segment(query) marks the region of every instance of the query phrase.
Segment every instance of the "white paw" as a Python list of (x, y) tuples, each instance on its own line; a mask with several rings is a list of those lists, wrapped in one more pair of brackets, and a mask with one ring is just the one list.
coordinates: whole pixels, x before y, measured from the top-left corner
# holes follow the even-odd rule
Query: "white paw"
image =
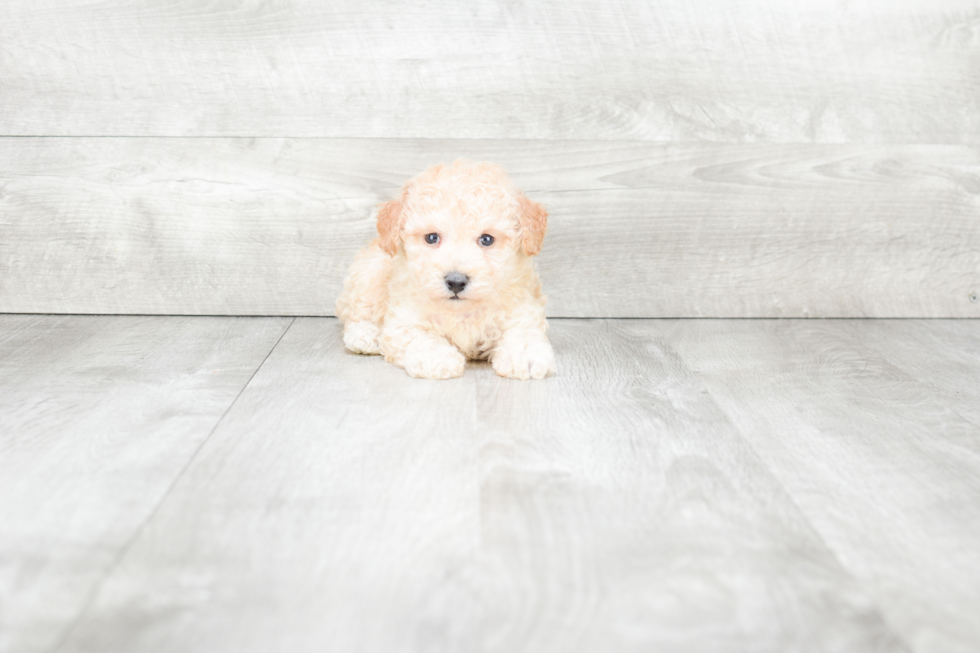
[(448, 345), (433, 347), (409, 347), (406, 351), (404, 362), (404, 368), (409, 375), (416, 378), (433, 379), (444, 379), (460, 377), (464, 372), (466, 359), (455, 347)]
[(541, 379), (556, 371), (554, 353), (550, 343), (544, 342), (536, 342), (525, 346), (504, 346), (494, 351), (492, 355), (492, 365), (496, 373), (501, 376), (515, 379), (526, 380), (530, 378)]
[(360, 354), (365, 354), (372, 355), (380, 353), (379, 339), (380, 331), (377, 325), (372, 322), (366, 321), (359, 321), (357, 322), (349, 322), (345, 325), (343, 337), (345, 347), (352, 352)]

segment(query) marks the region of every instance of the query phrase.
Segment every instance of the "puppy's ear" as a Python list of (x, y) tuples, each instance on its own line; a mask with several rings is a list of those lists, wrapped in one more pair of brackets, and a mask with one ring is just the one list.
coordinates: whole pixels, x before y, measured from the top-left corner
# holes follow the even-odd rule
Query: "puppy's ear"
[(542, 205), (529, 199), (521, 193), (518, 199), (518, 211), (522, 234), (522, 243), (524, 251), (528, 256), (534, 256), (540, 252), (547, 227), (547, 211)]
[(379, 244), (382, 250), (392, 257), (396, 253), (403, 222), (402, 217), (402, 205), (399, 199), (380, 204), (377, 216), (377, 229), (379, 236)]

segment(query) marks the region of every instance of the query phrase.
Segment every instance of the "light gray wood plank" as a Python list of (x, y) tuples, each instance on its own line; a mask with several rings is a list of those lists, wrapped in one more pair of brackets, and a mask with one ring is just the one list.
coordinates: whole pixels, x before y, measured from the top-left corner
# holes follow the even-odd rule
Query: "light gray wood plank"
[(472, 364), (462, 379), (445, 382), (416, 381), (378, 359), (344, 354), (336, 320), (300, 318), (290, 329), (82, 617), (60, 651), (295, 651), (563, 651), (628, 650), (881, 651), (906, 650), (885, 625), (870, 598), (838, 564), (787, 496), (672, 352), (642, 324), (559, 321), (552, 326), (562, 372), (546, 381), (521, 383), (497, 378), (486, 364)]
[(480, 539), (477, 411), (474, 374), (444, 382), (415, 380), (378, 358), (345, 353), (336, 319), (300, 319), (295, 322), (201, 452), (61, 650), (67, 651), (382, 651), (471, 650), (478, 616), (475, 589), (465, 572)]
[(864, 323), (860, 342), (877, 356), (916, 380), (917, 384), (924, 385), (936, 396), (935, 400), (946, 406), (962, 419), (980, 428), (980, 324), (976, 321), (946, 320), (930, 321), (873, 321)]
[(776, 475), (846, 567), (869, 587), (889, 623), (919, 652), (975, 651), (980, 645), (980, 564), (977, 553), (980, 536), (980, 430), (975, 403), (969, 406), (980, 372), (976, 346), (980, 335), (980, 321), (941, 322), (791, 321), (770, 322), (697, 321), (660, 323), (674, 346), (761, 458)]
[(544, 384), (520, 385), (481, 375), (481, 421), (491, 436), (483, 451), (481, 563), (486, 581), (485, 649), (492, 651), (833, 651), (906, 650), (891, 633), (862, 589), (842, 569), (783, 490), (696, 380), (648, 321), (559, 321), (551, 327), (560, 366), (558, 376)]
[(0, 651), (12, 653), (51, 651), (114, 561), (149, 516), (290, 322), (284, 319), (15, 316), (0, 316)]
[(969, 299), (980, 291), (980, 154), (963, 146), (766, 145), (658, 144), (601, 142), (377, 140), (369, 139), (0, 139), (0, 311), (31, 312), (330, 315), (349, 261), (374, 233), (372, 206), (393, 196), (403, 181), (433, 163), (463, 157), (494, 160), (508, 168), (521, 187), (551, 210), (549, 235), (538, 261), (552, 317), (979, 317), (980, 303)]
[(694, 0), (510, 3), (402, 3), (386, 0), (330, 2), (193, 3), (164, 0), (124, 3), (102, 1), (16, 0), (0, 3), (0, 135), (295, 136), (696, 140), (750, 142), (976, 142), (980, 129), (980, 84), (974, 67), (980, 44), (975, 35), (975, 0), (835, 2), (801, 3), (794, 0)]

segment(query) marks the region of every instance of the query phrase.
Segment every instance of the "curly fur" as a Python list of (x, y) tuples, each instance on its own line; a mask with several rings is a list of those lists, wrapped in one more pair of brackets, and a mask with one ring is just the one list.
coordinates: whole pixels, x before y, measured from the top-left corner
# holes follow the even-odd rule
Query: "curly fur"
[[(337, 303), (337, 315), (344, 324), (344, 346), (356, 353), (379, 354), (414, 377), (443, 379), (463, 375), (466, 359), (489, 360), (499, 375), (516, 379), (541, 378), (555, 371), (554, 354), (546, 334), (545, 298), (531, 257), (540, 251), (547, 226), (547, 210), (518, 191), (502, 169), (492, 164), (457, 161), (452, 166), (435, 165), (405, 184), (398, 199), (380, 205), (377, 218), (378, 238), (356, 255)], [(446, 280), (453, 273), (467, 277), (465, 288), (455, 297)], [(495, 238), (489, 248), (479, 243), (484, 233)], [(438, 244), (426, 243), (426, 234), (439, 234)]]

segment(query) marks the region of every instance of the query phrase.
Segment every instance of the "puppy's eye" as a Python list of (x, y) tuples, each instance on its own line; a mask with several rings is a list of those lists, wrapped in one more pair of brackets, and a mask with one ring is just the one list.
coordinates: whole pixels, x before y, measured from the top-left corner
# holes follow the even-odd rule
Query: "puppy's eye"
[(494, 243), (494, 237), (488, 234), (482, 234), (478, 241), (480, 245), (484, 247), (488, 247)]
[(426, 242), (431, 245), (437, 244), (440, 240), (440, 236), (436, 233), (430, 233), (424, 236)]

